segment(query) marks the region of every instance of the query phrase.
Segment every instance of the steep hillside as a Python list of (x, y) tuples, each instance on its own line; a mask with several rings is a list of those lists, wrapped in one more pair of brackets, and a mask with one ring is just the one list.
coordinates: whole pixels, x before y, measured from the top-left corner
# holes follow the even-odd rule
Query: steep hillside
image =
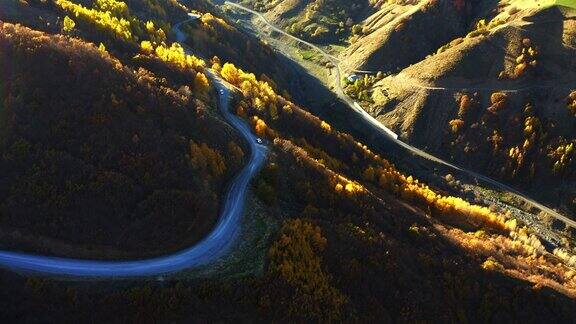
[[(31, 237), (60, 241), (100, 251), (106, 256), (106, 245), (113, 250), (147, 255), (181, 248), (201, 237), (210, 229), (217, 215), (221, 187), (240, 165), (228, 152), (228, 146), (240, 142), (220, 120), (207, 111), (212, 103), (199, 101), (189, 88), (173, 89), (145, 70), (133, 71), (109, 55), (88, 44), (58, 36), (50, 37), (24, 28), (3, 23), (0, 27), (0, 54), (4, 76), (0, 92), (3, 98), (1, 118), (2, 134), (0, 140), (1, 160), (0, 210), (4, 245), (20, 248)], [(196, 145), (207, 145), (200, 152), (215, 160), (205, 167), (195, 164)], [(56, 254), (49, 243), (41, 248)]]
[[(243, 33), (228, 21), (210, 13), (205, 13), (198, 19), (185, 24), (181, 29), (187, 36), (185, 44), (195, 52), (204, 57), (210, 58), (217, 57), (224, 62), (232, 62), (260, 75), (266, 75), (266, 77), (275, 88), (285, 91), (290, 90), (295, 93), (301, 92), (306, 83), (312, 83), (312, 80), (304, 81), (299, 85), (295, 85), (293, 80), (301, 78), (297, 70), (288, 63), (268, 46), (250, 34)], [(298, 100), (305, 100), (303, 97)]]
[[(52, 38), (18, 27), (5, 33), (2, 54), (7, 73), (3, 91), (11, 99), (14, 89), (37, 88), (38, 98), (18, 93), (19, 102), (7, 101), (2, 120), (3, 150), (22, 149), (22, 156), (7, 153), (3, 193), (3, 212), (6, 216), (5, 230), (0, 235), (7, 246), (66, 255), (110, 257), (157, 254), (191, 244), (211, 227), (218, 211), (220, 196), (228, 178), (241, 165), (242, 145), (212, 112), (216, 103), (202, 71), (204, 62), (196, 57), (185, 56), (179, 44), (167, 45), (171, 24), (188, 19), (185, 7), (173, 1), (135, 1), (124, 3), (111, 0), (75, 2), (60, 0), (52, 3), (8, 1), (2, 18), (35, 26), (50, 33), (76, 36), (82, 40), (69, 40), (61, 35)], [(254, 66), (272, 76), (283, 73), (285, 78), (297, 71), (282, 68), (282, 61), (260, 42), (242, 33), (221, 19), (204, 13), (199, 25), (190, 24), (182, 29), (189, 33), (192, 47), (202, 56), (220, 55), (241, 65)], [(112, 204), (104, 199), (118, 199), (115, 194), (86, 202), (98, 187), (106, 196), (107, 185), (85, 186), (84, 181), (98, 181), (97, 174), (115, 171), (125, 177), (126, 184), (117, 183), (118, 190), (129, 183), (132, 189), (125, 189), (127, 196)], [(164, 199), (156, 208), (175, 204), (176, 195), (181, 195), (187, 203), (171, 211), (171, 219), (157, 219), (147, 214), (159, 212), (147, 207), (146, 199)], [(44, 156), (53, 150), (61, 150), (86, 170), (71, 174), (57, 170), (66, 166), (61, 157)], [(45, 189), (28, 208), (22, 208), (29, 198), (14, 198), (41, 184)], [(150, 80), (153, 91), (143, 97), (131, 98), (139, 80)], [(51, 118), (40, 117), (35, 112), (19, 111), (20, 106), (49, 105)], [(149, 136), (150, 143), (143, 144), (145, 134), (164, 134), (168, 129), (167, 123), (177, 123), (181, 129), (166, 139)], [(60, 163), (50, 176), (34, 173), (31, 168), (40, 162), (48, 165)], [(36, 117), (46, 126), (32, 134), (11, 133), (30, 128)], [(71, 216), (87, 203), (108, 208), (95, 208), (72, 221)], [(113, 106), (129, 108), (138, 114), (112, 117), (117, 110), (107, 110)], [(119, 146), (109, 153), (103, 145), (117, 136), (123, 136), (125, 142), (117, 142)], [(193, 154), (205, 154), (216, 160), (200, 163), (194, 159)], [(181, 114), (163, 117), (156, 112), (161, 108)], [(168, 178), (160, 182), (150, 179), (156, 172)], [(63, 110), (62, 106), (84, 107), (81, 112)], [(168, 239), (163, 237), (172, 227), (180, 230)], [(189, 209), (198, 211), (196, 217), (183, 218)], [(73, 113), (80, 114), (64, 121), (59, 117)], [(107, 17), (106, 6), (119, 9)], [(47, 94), (59, 94), (63, 101), (55, 101)], [(100, 98), (92, 113), (90, 106), (95, 98)], [(31, 178), (20, 184), (14, 179), (25, 179), (25, 174)], [(291, 86), (280, 77), (277, 84)], [(253, 56), (240, 55), (252, 48)], [(99, 138), (94, 138), (93, 128), (98, 128)], [(68, 143), (72, 134), (78, 134), (74, 142)], [(35, 140), (47, 141), (40, 148)], [(66, 19), (72, 20), (72, 28), (66, 26)], [(162, 197), (155, 197), (164, 191), (171, 191)], [(150, 116), (139, 116), (145, 109)], [(134, 129), (123, 129), (127, 122)], [(206, 172), (206, 180), (197, 172)], [(80, 66), (69, 66), (72, 60)], [(46, 61), (37, 59), (46, 54)], [(123, 27), (122, 20), (131, 22)], [(57, 234), (48, 229), (58, 228)], [(96, 153), (91, 146), (99, 146)], [(71, 230), (79, 226), (85, 230)], [(13, 119), (22, 114), (22, 120)], [(266, 61), (278, 63), (258, 64)], [(277, 83), (266, 77), (271, 84)]]
[[(574, 211), (576, 192), (572, 186), (574, 174), (572, 151), (575, 122), (572, 108), (576, 76), (573, 72), (576, 65), (574, 39), (576, 33), (575, 12), (554, 7), (541, 11), (530, 9), (519, 11), (503, 10), (501, 15), (485, 25), (480, 25), (466, 37), (457, 39), (424, 60), (376, 83), (372, 97), (375, 103), (370, 110), (381, 121), (399, 132), (406, 139), (417, 145), (439, 153), (459, 163), (513, 182), (526, 189), (535, 189), (537, 195), (548, 200), (551, 204)], [(538, 188), (543, 185), (550, 190), (543, 191)]]
[[(352, 69), (374, 70), (388, 72), (394, 72), (398, 69), (403, 68), (424, 58), (441, 45), (452, 39), (467, 27), (468, 18), (463, 11), (455, 8), (452, 2), (431, 0), (413, 3), (398, 4), (394, 2), (386, 3), (375, 13), (362, 22), (362, 29), (353, 40), (351, 46), (341, 53), (340, 57), (345, 58), (345, 65)], [(434, 32), (426, 33), (422, 30), (434, 30)]]
[(382, 71), (386, 73), (394, 73), (420, 61), (432, 54), (441, 46), (464, 34), (481, 19), (490, 19), (497, 15), (500, 5), (498, 0), (482, 1), (444, 1), (431, 0), (427, 1), (399, 1), (383, 3), (376, 12), (362, 22), (355, 36), (351, 38), (352, 44), (343, 51), (340, 55), (346, 68), (350, 70), (358, 69), (363, 70)]
[[(271, 21), (293, 35), (318, 44), (335, 44), (347, 46), (340, 55), (346, 68), (351, 70), (355, 69), (391, 72), (417, 62), (462, 33), (479, 17), (491, 16), (499, 1), (439, 1), (435, 0), (417, 1), (315, 1), (311, 2), (301, 1), (266, 1), (246, 0), (241, 2), (263, 13)], [(435, 32), (421, 32), (428, 29)]]
[(321, 43), (344, 43), (353, 32), (354, 26), (374, 11), (375, 1), (362, 0), (358, 1), (332, 0), (317, 0), (313, 1), (295, 0), (284, 1), (272, 0), (244, 0), (239, 2), (250, 6), (256, 10), (265, 13), (270, 20), (286, 29), (290, 33), (310, 41)]

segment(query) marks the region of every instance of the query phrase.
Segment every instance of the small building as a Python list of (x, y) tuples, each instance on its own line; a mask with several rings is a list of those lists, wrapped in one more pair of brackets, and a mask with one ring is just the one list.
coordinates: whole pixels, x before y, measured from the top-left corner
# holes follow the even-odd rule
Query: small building
[(353, 73), (353, 74), (348, 75), (347, 78), (348, 82), (352, 83), (355, 82), (360, 79), (360, 75), (359, 77), (358, 75)]

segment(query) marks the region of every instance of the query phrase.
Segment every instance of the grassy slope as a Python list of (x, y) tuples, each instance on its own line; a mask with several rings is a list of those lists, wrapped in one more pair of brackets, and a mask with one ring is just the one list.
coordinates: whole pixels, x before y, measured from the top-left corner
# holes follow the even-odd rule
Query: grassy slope
[[(538, 195), (552, 204), (571, 209), (575, 190), (562, 187), (561, 192), (554, 191), (563, 178), (573, 179), (573, 164), (560, 176), (551, 175), (554, 161), (546, 156), (562, 139), (573, 140), (574, 123), (565, 101), (572, 89), (570, 85), (576, 77), (572, 68), (576, 63), (574, 59), (574, 48), (569, 45), (576, 30), (573, 22), (569, 19), (562, 23), (563, 15), (570, 16), (570, 12), (564, 13), (553, 7), (542, 12), (526, 11), (515, 14), (510, 24), (497, 27), (490, 35), (468, 38), (444, 52), (432, 56), (378, 83), (376, 87), (378, 98), (374, 113), (387, 125), (399, 131), (405, 138), (419, 146), (438, 152), (459, 163), (505, 179), (527, 189), (544, 185), (550, 187), (550, 191), (538, 191)], [(524, 118), (522, 112), (528, 103), (532, 104), (538, 117), (542, 122), (548, 138), (538, 145), (539, 153), (534, 152), (527, 156), (527, 161), (515, 178), (510, 178), (512, 172), (507, 166), (508, 150), (515, 145), (522, 145), (523, 140), (521, 135), (524, 125), (515, 126), (518, 118)], [(515, 80), (498, 80), (499, 71), (514, 71), (516, 60), (523, 48), (522, 41), (528, 37), (539, 50), (538, 66)], [(475, 115), (466, 120), (464, 139), (458, 139), (459, 134), (451, 134), (448, 121), (457, 118), (459, 101), (462, 94), (472, 95), (478, 93), (478, 104)], [(497, 118), (487, 119), (486, 110), (491, 104), (489, 96), (500, 89), (520, 89), (525, 90), (508, 94), (509, 101), (508, 108), (500, 113)], [(491, 136), (495, 129), (504, 139), (497, 153), (492, 152), (491, 143), (481, 141)], [(425, 90), (422, 86), (445, 87), (449, 90)], [(519, 23), (522, 16), (533, 23), (523, 25)], [(464, 155), (465, 144), (476, 149)], [(535, 162), (535, 176), (531, 176), (530, 165)], [(480, 128), (468, 129), (474, 123), (480, 123)], [(497, 158), (484, 159), (487, 154)], [(454, 140), (463, 144), (454, 146)]]

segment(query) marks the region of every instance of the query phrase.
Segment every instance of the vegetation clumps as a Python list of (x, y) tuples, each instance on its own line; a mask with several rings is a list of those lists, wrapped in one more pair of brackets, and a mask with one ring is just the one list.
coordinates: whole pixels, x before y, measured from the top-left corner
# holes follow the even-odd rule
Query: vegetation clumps
[(495, 92), (491, 94), (490, 98), (491, 106), (487, 108), (488, 111), (493, 114), (497, 114), (508, 106), (508, 97), (506, 93), (502, 92)]
[(487, 24), (485, 19), (481, 19), (476, 23), (474, 31), (469, 32), (466, 36), (466, 38), (472, 38), (481, 36), (485, 36), (489, 34), (491, 30), (492, 30), (500, 25), (501, 25), (505, 22), (499, 19), (494, 19), (490, 20)]
[(576, 156), (574, 149), (574, 147), (576, 144), (576, 140), (568, 141), (561, 137), (558, 142), (555, 146), (551, 146), (548, 153), (548, 156), (553, 164), (553, 173), (556, 175), (560, 175), (564, 173), (564, 171), (569, 171), (571, 168)]
[(347, 302), (347, 298), (331, 284), (331, 278), (323, 269), (322, 254), (327, 244), (327, 239), (323, 236), (320, 228), (307, 221), (296, 218), (285, 222), (280, 230), (278, 240), (271, 245), (268, 255), (270, 260), (269, 270), (272, 275), (277, 275), (295, 289), (295, 300), (291, 300), (288, 305), (288, 313), (291, 318), (297, 318), (301, 317), (311, 320), (336, 320), (341, 319), (343, 305)]
[(572, 115), (576, 116), (576, 91), (572, 91), (568, 97), (567, 100), (567, 107), (571, 114), (574, 114)]
[(343, 78), (344, 85), (344, 89), (347, 95), (353, 98), (362, 102), (373, 103), (373, 100), (370, 93), (372, 88), (375, 83), (383, 79), (385, 75), (381, 72), (374, 74), (365, 74), (357, 79), (352, 81), (347, 78)]
[[(266, 82), (258, 81), (253, 74), (246, 73), (227, 62), (222, 68), (221, 75), (225, 80), (242, 89), (246, 102), (240, 104), (237, 109), (239, 115), (252, 120), (255, 131), (259, 136), (266, 137), (285, 147), (297, 147), (289, 150), (301, 159), (328, 171), (326, 174), (330, 179), (336, 192), (346, 194), (357, 198), (367, 192), (361, 184), (362, 180), (367, 180), (387, 191), (407, 201), (431, 208), (444, 217), (454, 218), (480, 226), (486, 226), (498, 231), (508, 232), (515, 229), (515, 224), (504, 216), (493, 213), (487, 208), (473, 205), (460, 198), (440, 195), (429, 187), (410, 176), (403, 175), (388, 161), (373, 153), (364, 145), (355, 141), (350, 135), (341, 133), (325, 126), (327, 124), (276, 94)], [(295, 146), (290, 138), (297, 135), (304, 136), (307, 143), (315, 146), (319, 143), (340, 143), (341, 147), (337, 152), (332, 148), (327, 153), (337, 159), (342, 159), (343, 164), (356, 166), (357, 173), (352, 169), (342, 175), (327, 168), (325, 164), (313, 159), (305, 149)], [(505, 100), (505, 95), (494, 94), (495, 103), (499, 103)], [(300, 132), (293, 132), (293, 125), (299, 125)], [(334, 144), (320, 146), (334, 148)], [(357, 176), (362, 174), (367, 175), (367, 179)]]
[[(1, 23), (0, 28), (0, 61), (12, 64), (0, 86), (4, 106), (0, 113), (0, 171), (0, 211), (3, 227), (26, 231), (36, 236), (60, 240), (78, 246), (78, 253), (89, 247), (114, 245), (114, 249), (102, 248), (89, 255), (106, 258), (115, 254), (141, 257), (177, 249), (195, 240), (207, 230), (218, 215), (218, 200), (221, 185), (241, 166), (224, 152), (229, 144), (238, 140), (224, 131), (225, 127), (219, 119), (205, 113), (206, 105), (193, 92), (177, 91), (150, 72), (140, 68), (134, 71), (106, 52), (82, 41), (61, 36), (51, 36), (16, 25)], [(29, 248), (50, 251), (50, 246)]]
[(538, 47), (534, 46), (529, 38), (522, 39), (522, 44), (521, 53), (516, 57), (514, 69), (511, 71), (501, 71), (497, 79), (502, 80), (508, 79), (515, 80), (521, 77), (527, 73), (534, 70), (538, 64), (538, 59), (539, 51)]
[[(498, 171), (505, 177), (515, 179), (522, 177), (530, 179), (543, 174), (553, 177), (563, 176), (570, 177), (574, 176), (573, 149), (574, 138), (568, 134), (561, 133), (556, 130), (552, 121), (543, 116), (543, 112), (536, 107), (530, 102), (526, 103), (522, 109), (515, 108), (512, 103), (512, 98), (509, 93), (501, 92), (494, 92), (490, 96), (487, 108), (483, 114), (478, 108), (481, 101), (478, 95), (473, 96), (466, 94), (462, 95), (458, 102), (458, 112), (454, 119), (448, 121), (448, 129), (453, 135), (450, 145), (452, 150), (459, 150), (474, 156), (478, 154), (488, 154), (499, 161), (501, 167)], [(571, 103), (570, 95), (567, 102)], [(485, 137), (486, 141), (478, 140)]]
[(488, 36), (492, 30), (505, 23), (500, 19), (493, 19), (487, 23), (485, 19), (481, 19), (476, 22), (473, 30), (469, 32), (463, 37), (458, 37), (452, 40), (448, 43), (440, 47), (436, 52), (436, 54), (442, 53), (449, 49), (464, 43), (467, 39), (471, 39), (475, 38)]
[[(366, 10), (380, 6), (374, 1), (353, 2), (340, 0), (315, 0), (310, 2), (293, 4), (288, 3), (284, 5), (287, 8), (294, 7), (290, 12), (282, 23), (288, 32), (294, 35), (310, 41), (322, 43), (335, 42), (345, 42), (350, 35), (359, 35), (362, 31), (362, 27), (354, 23), (355, 20), (364, 16)], [(251, 6), (256, 10), (262, 12), (271, 10), (280, 5), (278, 1), (271, 1), (257, 0), (243, 2)]]
[(453, 133), (458, 133), (465, 125), (465, 121), (461, 119), (454, 119), (449, 121), (449, 125), (452, 132)]

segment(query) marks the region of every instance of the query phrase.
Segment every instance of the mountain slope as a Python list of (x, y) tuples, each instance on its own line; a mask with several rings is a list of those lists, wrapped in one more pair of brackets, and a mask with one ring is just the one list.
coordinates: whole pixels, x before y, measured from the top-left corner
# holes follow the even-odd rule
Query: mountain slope
[(576, 78), (573, 71), (576, 48), (572, 45), (576, 31), (574, 12), (564, 11), (554, 7), (543, 11), (521, 11), (477, 36), (461, 38), (420, 62), (376, 83), (372, 97), (376, 103), (371, 110), (383, 123), (399, 132), (406, 140), (448, 157), (459, 163), (513, 182), (527, 189), (545, 187), (551, 191), (536, 190), (538, 196), (557, 206), (574, 211), (573, 200), (576, 193), (569, 184), (574, 174), (571, 151), (565, 151), (574, 140), (574, 116), (569, 108)]
[[(59, 17), (57, 27), (41, 32), (3, 22), (0, 30), (0, 61), (8, 82), (1, 84), (0, 137), (0, 198), (0, 230), (16, 225), (32, 239), (29, 249), (40, 253), (121, 259), (146, 256), (193, 244), (216, 217), (222, 191), (243, 161), (242, 143), (214, 108), (216, 95), (206, 77), (208, 67), (235, 89), (233, 112), (245, 119), (269, 149), (267, 164), (253, 182), (237, 243), (228, 255), (198, 272), (194, 269), (173, 276), (117, 281), (75, 282), (0, 271), (2, 309), (0, 317), (7, 322), (25, 321), (126, 322), (260, 321), (267, 322), (411, 322), (438, 319), (443, 322), (489, 321), (571, 321), (575, 307), (576, 281), (573, 251), (554, 249), (505, 209), (488, 206), (434, 173), (428, 164), (411, 171), (412, 162), (396, 166), (389, 160), (398, 152), (380, 144), (377, 134), (363, 142), (343, 129), (355, 129), (351, 118), (336, 126), (311, 113), (321, 108), (295, 105), (269, 71), (281, 71), (284, 66), (267, 66), (290, 61), (278, 54), (265, 62), (270, 49), (246, 35), (232, 22), (218, 18), (218, 12), (200, 13), (199, 21), (190, 22), (188, 42), (198, 56), (185, 52), (166, 29), (178, 19), (145, 9), (149, 1), (56, 1), (57, 6), (33, 5)], [(49, 252), (38, 233), (68, 241), (69, 251), (52, 244)], [(6, 236), (2, 241), (7, 249), (25, 249), (23, 241)], [(235, 65), (226, 58), (200, 59), (211, 51), (225, 53)], [(258, 77), (248, 71), (253, 64), (269, 76)], [(236, 57), (253, 46), (256, 58)], [(319, 86), (306, 94), (310, 96), (329, 90)], [(327, 117), (344, 110), (322, 111)], [(129, 28), (121, 23), (121, 19), (131, 20)], [(107, 5), (126, 9), (109, 11)]]
[[(240, 166), (226, 154), (229, 142), (242, 142), (230, 134), (228, 126), (207, 111), (207, 104), (195, 99), (189, 89), (182, 88), (177, 92), (144, 70), (133, 71), (106, 53), (78, 40), (70, 40), (60, 36), (51, 37), (24, 28), (3, 23), (1, 27), (0, 50), (5, 73), (1, 92), (4, 96), (2, 113), (3, 134), (0, 144), (2, 151), (1, 211), (3, 226), (42, 237), (52, 238), (84, 246), (109, 246), (116, 250), (147, 255), (188, 245), (208, 231), (217, 217), (220, 186)], [(228, 166), (226, 176), (219, 170), (203, 170), (193, 165), (194, 145), (205, 144), (214, 149), (218, 162)], [(195, 216), (189, 215), (189, 210), (196, 210)]]

